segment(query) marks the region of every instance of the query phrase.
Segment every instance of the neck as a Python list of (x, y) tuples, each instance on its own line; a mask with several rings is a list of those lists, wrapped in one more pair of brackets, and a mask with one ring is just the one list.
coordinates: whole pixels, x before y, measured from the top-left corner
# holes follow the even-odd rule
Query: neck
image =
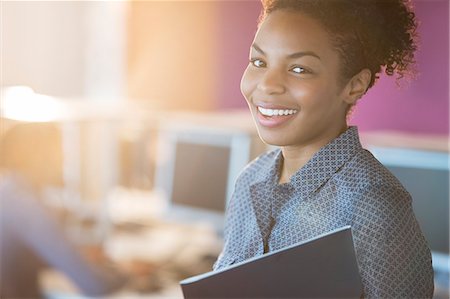
[(305, 165), (306, 165), (313, 156), (316, 153), (324, 146), (336, 138), (341, 134), (347, 130), (347, 126), (346, 127), (334, 133), (327, 136), (323, 136), (315, 141), (313, 142), (309, 142), (304, 145), (286, 146), (282, 146), (283, 162), (281, 166), (279, 183), (287, 183), (294, 174)]
[(287, 183), (293, 175), (307, 163), (318, 150), (310, 148), (306, 148), (302, 149), (290, 147), (282, 147), (283, 158), (283, 162), (281, 167), (279, 183)]

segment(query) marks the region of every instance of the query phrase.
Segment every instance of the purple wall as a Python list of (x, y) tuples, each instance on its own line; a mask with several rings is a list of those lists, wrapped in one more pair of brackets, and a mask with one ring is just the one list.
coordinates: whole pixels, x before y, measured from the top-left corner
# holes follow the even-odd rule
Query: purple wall
[(419, 74), (418, 78), (413, 81), (400, 83), (401, 87), (396, 86), (395, 79), (385, 76), (372, 88), (359, 104), (354, 114), (352, 123), (356, 124), (363, 130), (375, 130), (384, 129), (397, 130), (414, 133), (449, 134), (449, 34), (449, 2), (445, 0), (434, 1), (415, 1), (415, 7), (416, 15), (420, 22), (419, 32), (421, 40), (417, 58)]
[(245, 100), (240, 92), (240, 82), (242, 74), (248, 63), (249, 50), (257, 29), (257, 20), (260, 14), (261, 6), (260, 1), (221, 1), (217, 3), (220, 14), (217, 27), (218, 33), (217, 32), (219, 55), (218, 70), (219, 74), (218, 83), (217, 108), (234, 108), (247, 107)]
[[(416, 14), (420, 22), (419, 34), (421, 35), (421, 46), (417, 54), (418, 68), (420, 73), (417, 79), (409, 83), (405, 80), (400, 80), (401, 86), (397, 86), (393, 78), (383, 76), (358, 105), (354, 113), (351, 123), (358, 125), (362, 131), (383, 130), (396, 130), (415, 133), (449, 134), (449, 126), (449, 4), (448, 0), (415, 0)], [(261, 6), (259, 1), (223, 1), (218, 2), (220, 13), (217, 36), (219, 45), (220, 68), (218, 68), (218, 101), (216, 105), (217, 109), (246, 107), (245, 101), (239, 91), (239, 82), (248, 60), (248, 50), (256, 30), (256, 21), (259, 15)]]

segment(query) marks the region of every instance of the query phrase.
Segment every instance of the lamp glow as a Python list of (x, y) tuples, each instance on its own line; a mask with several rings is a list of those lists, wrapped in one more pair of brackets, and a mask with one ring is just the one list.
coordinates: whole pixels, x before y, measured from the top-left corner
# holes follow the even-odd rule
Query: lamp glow
[(2, 89), (1, 96), (2, 101), (1, 110), (1, 116), (13, 120), (31, 122), (45, 122), (54, 121), (60, 118), (65, 111), (64, 111), (63, 107), (59, 101), (52, 97), (35, 93), (31, 88), (24, 86), (16, 86), (12, 87), (9, 87)]

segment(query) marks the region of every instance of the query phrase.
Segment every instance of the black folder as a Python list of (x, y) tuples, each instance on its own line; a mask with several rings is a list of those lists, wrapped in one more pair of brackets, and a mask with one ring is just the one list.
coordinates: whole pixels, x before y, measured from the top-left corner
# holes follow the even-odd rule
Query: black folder
[(183, 293), (185, 299), (218, 298), (349, 298), (360, 298), (363, 290), (356, 259), (350, 225), (295, 245), (265, 254), (231, 266), (222, 270), (210, 272), (189, 278), (180, 282)]

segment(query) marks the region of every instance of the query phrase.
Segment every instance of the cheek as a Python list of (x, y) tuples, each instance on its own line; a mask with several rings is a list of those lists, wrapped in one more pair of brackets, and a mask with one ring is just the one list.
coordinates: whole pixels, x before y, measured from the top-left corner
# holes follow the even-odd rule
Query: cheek
[(306, 110), (323, 105), (323, 101), (327, 98), (326, 93), (326, 88), (320, 85), (316, 82), (312, 80), (308, 81), (309, 80), (302, 80), (294, 82), (290, 85), (289, 91), (291, 95), (295, 100), (302, 110)]
[(302, 107), (301, 107), (303, 111), (307, 117), (316, 120), (334, 119), (339, 118), (344, 114), (339, 100), (336, 96), (334, 92), (330, 92), (325, 88), (318, 89), (312, 90), (303, 96)]

